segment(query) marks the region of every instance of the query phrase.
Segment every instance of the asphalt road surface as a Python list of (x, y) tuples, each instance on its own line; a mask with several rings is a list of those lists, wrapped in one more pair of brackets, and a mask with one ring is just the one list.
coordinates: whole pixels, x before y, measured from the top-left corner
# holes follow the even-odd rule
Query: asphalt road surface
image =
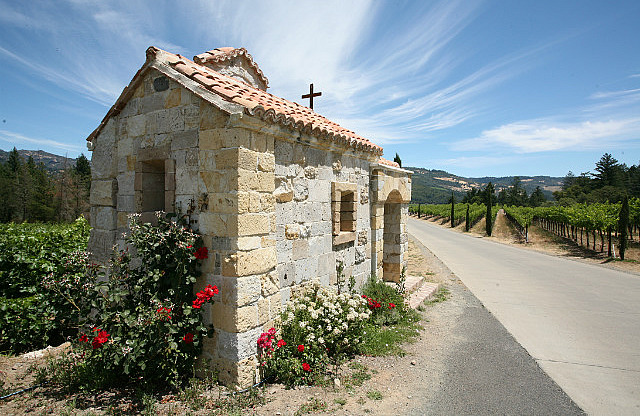
[(424, 221), (409, 218), (409, 231), (448, 266), (542, 368), (569, 396), (579, 406), (590, 415), (640, 415), (640, 276), (617, 271), (599, 266), (543, 254), (455, 232)]

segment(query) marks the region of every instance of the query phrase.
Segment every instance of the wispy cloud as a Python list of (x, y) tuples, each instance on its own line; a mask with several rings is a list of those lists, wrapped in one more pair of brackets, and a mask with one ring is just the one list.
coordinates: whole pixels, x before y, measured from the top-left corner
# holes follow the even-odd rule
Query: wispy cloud
[(28, 137), (18, 133), (4, 130), (0, 130), (0, 140), (8, 143), (18, 148), (22, 148), (27, 143), (32, 144), (30, 145), (44, 146), (58, 150), (75, 152), (79, 152), (83, 150), (80, 146), (73, 145), (53, 140)]
[(573, 149), (585, 150), (613, 146), (623, 142), (636, 141), (640, 140), (640, 117), (635, 118), (601, 121), (561, 122), (546, 119), (528, 120), (504, 125), (494, 129), (483, 131), (479, 137), (471, 139), (459, 141), (452, 146), (453, 150), (466, 150), (495, 149), (501, 152), (515, 151), (519, 153), (527, 153)]
[(433, 160), (430, 162), (437, 166), (444, 166), (448, 168), (450, 167), (470, 169), (481, 168), (488, 166), (495, 166), (506, 165), (513, 162), (514, 159), (509, 157), (476, 156), (461, 156), (461, 157)]

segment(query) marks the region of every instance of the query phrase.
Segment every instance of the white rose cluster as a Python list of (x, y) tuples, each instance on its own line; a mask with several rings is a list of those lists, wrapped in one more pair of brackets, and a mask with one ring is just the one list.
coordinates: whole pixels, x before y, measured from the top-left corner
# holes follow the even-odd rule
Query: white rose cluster
[(328, 355), (339, 355), (353, 351), (353, 347), (359, 343), (364, 329), (364, 322), (369, 319), (371, 312), (367, 306), (367, 301), (357, 294), (344, 293), (338, 294), (335, 290), (315, 284), (311, 284), (301, 293), (289, 301), (280, 318), (283, 331), (294, 343), (306, 343), (305, 347), (317, 347), (321, 351), (326, 351)]

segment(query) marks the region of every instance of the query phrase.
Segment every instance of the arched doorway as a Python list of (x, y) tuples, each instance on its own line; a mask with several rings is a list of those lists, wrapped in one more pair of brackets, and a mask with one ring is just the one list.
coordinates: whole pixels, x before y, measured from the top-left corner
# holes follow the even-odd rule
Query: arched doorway
[(398, 282), (400, 277), (403, 260), (403, 250), (401, 237), (402, 229), (401, 225), (402, 221), (402, 198), (400, 194), (397, 190), (392, 190), (384, 204), (384, 220), (383, 243), (383, 280)]

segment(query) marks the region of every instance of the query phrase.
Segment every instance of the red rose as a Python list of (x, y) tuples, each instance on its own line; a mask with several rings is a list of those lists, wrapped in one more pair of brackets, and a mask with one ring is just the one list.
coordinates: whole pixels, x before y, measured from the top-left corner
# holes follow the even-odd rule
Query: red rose
[(98, 330), (98, 334), (92, 341), (92, 347), (93, 349), (97, 349), (101, 347), (102, 345), (108, 341), (108, 337), (110, 336), (106, 331), (102, 330)]
[(188, 332), (183, 338), (183, 339), (185, 342), (185, 343), (189, 344), (193, 342), (194, 336), (192, 333)]
[(391, 309), (395, 308), (397, 306), (393, 303), (389, 303), (388, 308)]
[(298, 345), (297, 349), (298, 349), (299, 352), (303, 352), (304, 350), (304, 345)]
[(282, 339), (278, 341), (277, 346), (279, 348), (280, 348), (284, 346), (286, 346), (286, 342)]
[(202, 260), (208, 258), (208, 251), (207, 247), (200, 247), (194, 254), (196, 259)]
[(192, 307), (195, 308), (199, 309), (204, 302), (200, 299), (197, 299), (193, 301)]
[(82, 342), (88, 342), (88, 337), (87, 335), (83, 333), (79, 338), (79, 341)]
[(311, 368), (309, 364), (307, 363), (303, 363), (302, 366), (303, 370), (309, 372), (311, 371)]

